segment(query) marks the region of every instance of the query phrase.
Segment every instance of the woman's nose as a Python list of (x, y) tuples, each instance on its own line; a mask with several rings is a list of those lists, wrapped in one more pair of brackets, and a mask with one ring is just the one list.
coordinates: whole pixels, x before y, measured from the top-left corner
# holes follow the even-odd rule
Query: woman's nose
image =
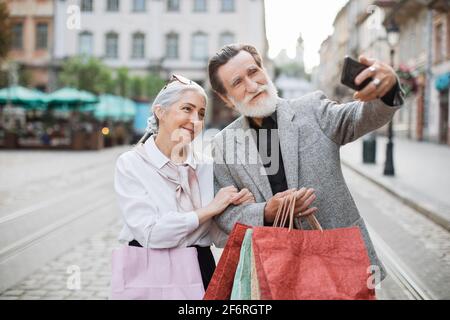
[(197, 112), (193, 112), (191, 116), (191, 122), (195, 123), (196, 122), (200, 121), (200, 117), (198, 113)]

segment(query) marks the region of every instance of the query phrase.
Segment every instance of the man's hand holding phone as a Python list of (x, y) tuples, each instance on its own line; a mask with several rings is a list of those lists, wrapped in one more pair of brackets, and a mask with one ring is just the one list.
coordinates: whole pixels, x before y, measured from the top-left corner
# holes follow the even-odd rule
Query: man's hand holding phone
[[(368, 58), (362, 55), (359, 58), (360, 69), (362, 70), (354, 79), (354, 87), (359, 86), (366, 81), (368, 84), (354, 93), (354, 99), (367, 102), (384, 97), (397, 83), (397, 79), (396, 74), (393, 68), (387, 64), (377, 60)], [(351, 68), (355, 68), (356, 61), (346, 58), (352, 60), (344, 64), (343, 80), (348, 73), (346, 69)], [(349, 85), (343, 82), (344, 84)]]

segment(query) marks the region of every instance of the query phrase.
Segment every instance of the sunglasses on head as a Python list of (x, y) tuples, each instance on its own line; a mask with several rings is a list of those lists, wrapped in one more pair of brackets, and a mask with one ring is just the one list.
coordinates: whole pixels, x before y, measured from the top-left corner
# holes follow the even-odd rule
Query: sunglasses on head
[(164, 90), (172, 83), (176, 81), (186, 85), (190, 85), (194, 82), (193, 81), (184, 77), (180, 75), (173, 74), (168, 82), (164, 87), (162, 90)]

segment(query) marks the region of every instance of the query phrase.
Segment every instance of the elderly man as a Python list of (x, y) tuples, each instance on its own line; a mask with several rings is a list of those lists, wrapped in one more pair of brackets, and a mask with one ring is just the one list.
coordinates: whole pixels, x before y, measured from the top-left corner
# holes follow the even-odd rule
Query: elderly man
[[(353, 96), (357, 101), (341, 104), (328, 100), (320, 90), (290, 101), (278, 98), (276, 90), (263, 65), (261, 57), (255, 48), (249, 45), (234, 44), (223, 47), (209, 62), (208, 70), (212, 88), (230, 108), (237, 110), (242, 116), (219, 133), (213, 140), (215, 190), (232, 184), (240, 189), (247, 188), (254, 194), (256, 203), (230, 207), (221, 215), (216, 218), (218, 225), (229, 234), (236, 222), (254, 226), (272, 225), (282, 197), (294, 191), (296, 195), (296, 212), (299, 217), (314, 214), (324, 229), (358, 226), (361, 230), (372, 265), (379, 267), (382, 280), (385, 276), (385, 271), (375, 252), (364, 222), (347, 187), (341, 170), (339, 153), (340, 147), (388, 123), (403, 103), (402, 91), (394, 71), (388, 64), (361, 56), (359, 61), (368, 67), (355, 80), (357, 86), (370, 76), (375, 80)], [(295, 227), (310, 228), (305, 222), (298, 219)]]

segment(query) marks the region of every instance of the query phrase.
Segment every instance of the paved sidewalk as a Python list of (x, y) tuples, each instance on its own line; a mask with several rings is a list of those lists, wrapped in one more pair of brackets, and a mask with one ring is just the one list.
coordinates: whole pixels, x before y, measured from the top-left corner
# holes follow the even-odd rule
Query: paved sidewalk
[[(102, 231), (91, 237), (81, 242), (66, 252), (56, 258), (18, 284), (0, 293), (0, 300), (101, 300), (108, 299), (110, 292), (111, 264), (111, 253), (113, 249), (120, 245), (116, 239), (120, 228), (120, 223), (113, 223)], [(76, 286), (77, 271), (79, 271), (80, 287)]]
[[(107, 226), (104, 230), (81, 242), (66, 252), (60, 255), (16, 285), (0, 293), (0, 300), (104, 300), (109, 298), (110, 292), (111, 266), (111, 254), (113, 249), (122, 245), (116, 240), (122, 224), (117, 218), (117, 221)], [(213, 253), (217, 262), (220, 257), (222, 250), (213, 248)], [(75, 285), (76, 273), (79, 269), (79, 273), (80, 285), (78, 289)]]
[[(88, 239), (83, 241), (55, 259), (16, 285), (0, 293), (0, 300), (105, 300), (109, 298), (110, 292), (111, 264), (111, 251), (120, 245), (116, 239), (122, 223), (118, 222), (110, 225), (103, 231)], [(381, 300), (392, 299), (412, 299), (402, 292), (394, 281), (388, 277), (383, 283), (382, 290), (377, 291), (377, 298)], [(73, 288), (74, 273), (78, 268), (79, 272), (80, 288)], [(217, 263), (223, 250), (212, 247), (212, 251)]]
[(395, 177), (385, 177), (383, 172), (387, 139), (383, 137), (377, 137), (376, 164), (362, 164), (362, 138), (341, 148), (341, 159), (343, 164), (372, 181), (399, 198), (408, 205), (415, 209), (446, 229), (450, 232), (450, 147), (436, 144), (399, 139), (394, 139), (394, 153)]

